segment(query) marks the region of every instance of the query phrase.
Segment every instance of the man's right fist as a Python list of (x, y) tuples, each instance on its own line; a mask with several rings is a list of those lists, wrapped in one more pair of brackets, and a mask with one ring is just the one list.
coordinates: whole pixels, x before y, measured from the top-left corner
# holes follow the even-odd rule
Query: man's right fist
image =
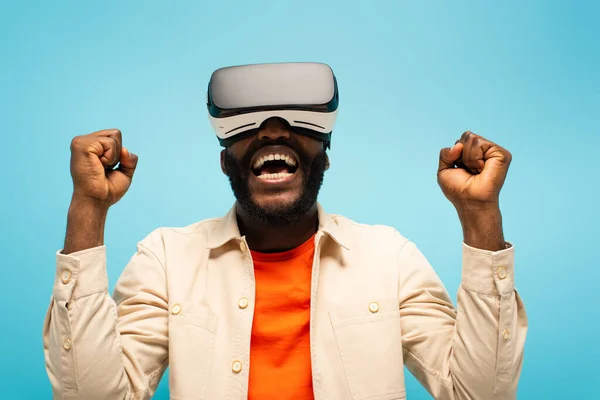
[(70, 167), (74, 188), (74, 196), (97, 201), (109, 207), (119, 201), (126, 193), (130, 185), (139, 158), (122, 146), (122, 136), (120, 131), (116, 129), (97, 131), (87, 135), (75, 137), (71, 143), (71, 160)]

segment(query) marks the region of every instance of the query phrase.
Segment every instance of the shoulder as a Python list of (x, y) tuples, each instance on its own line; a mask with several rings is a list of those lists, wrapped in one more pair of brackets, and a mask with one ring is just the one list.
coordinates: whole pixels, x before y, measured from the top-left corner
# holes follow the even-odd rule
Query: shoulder
[(151, 241), (159, 237), (163, 238), (176, 236), (181, 237), (191, 237), (201, 235), (220, 224), (224, 217), (219, 217), (217, 218), (211, 218), (198, 221), (182, 226), (166, 226), (158, 227), (149, 233), (141, 242)]
[(154, 253), (159, 259), (163, 259), (166, 249), (175, 247), (186, 248), (191, 244), (197, 249), (206, 247), (207, 243), (208, 233), (212, 231), (223, 222), (224, 217), (213, 218), (201, 220), (182, 226), (166, 226), (158, 227), (153, 230), (137, 243), (138, 245)]
[(339, 214), (327, 214), (330, 219), (331, 223), (335, 225), (343, 240), (348, 243), (348, 247), (358, 246), (363, 248), (366, 246), (376, 249), (398, 249), (410, 241), (393, 226), (382, 224), (371, 224), (360, 222)]

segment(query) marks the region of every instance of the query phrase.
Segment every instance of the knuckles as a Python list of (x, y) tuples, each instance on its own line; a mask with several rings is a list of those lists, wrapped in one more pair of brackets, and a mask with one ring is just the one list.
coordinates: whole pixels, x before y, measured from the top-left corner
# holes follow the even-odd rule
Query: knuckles
[(92, 151), (98, 152), (98, 151), (102, 152), (102, 144), (96, 139), (88, 135), (84, 135), (80, 136), (77, 136), (72, 139), (70, 146), (71, 153), (74, 155), (81, 154)]
[(512, 156), (511, 152), (507, 150), (502, 148), (502, 150), (501, 151), (504, 157), (504, 160), (506, 164), (510, 164), (512, 160)]
[[(470, 153), (463, 148), (463, 152), (459, 159), (468, 166), (472, 164), (475, 166), (476, 164), (473, 159), (476, 155), (477, 150), (483, 148), (494, 148), (494, 152), (501, 155), (501, 161), (508, 166), (511, 163), (513, 156), (510, 151), (497, 144), (486, 139), (485, 138), (470, 131), (465, 131), (458, 140), (455, 141), (455, 145), (461, 143), (465, 146), (469, 144)], [(440, 159), (444, 159), (446, 155), (446, 148), (441, 148), (439, 155)]]
[(83, 144), (82, 142), (84, 141), (83, 136), (76, 136), (71, 140), (70, 147), (71, 151), (77, 150), (81, 148)]
[(118, 129), (111, 129), (112, 132), (113, 130), (113, 135), (115, 136), (119, 143), (121, 143), (122, 137), (122, 132)]
[[(90, 134), (76, 136), (71, 140), (70, 147), (71, 152), (84, 152), (92, 147), (96, 144), (102, 147), (99, 140), (101, 138), (110, 138), (118, 148), (121, 146), (122, 140), (122, 132), (118, 129), (108, 129), (95, 132)], [(113, 145), (108, 145), (111, 147)]]
[(509, 163), (512, 159), (512, 154), (508, 150), (497, 144), (485, 138), (470, 131), (465, 131), (462, 135), (460, 139), (455, 142), (458, 143), (460, 142), (464, 144), (468, 141), (472, 141), (472, 147), (476, 148), (486, 145), (490, 147), (494, 147), (503, 155), (505, 160)]

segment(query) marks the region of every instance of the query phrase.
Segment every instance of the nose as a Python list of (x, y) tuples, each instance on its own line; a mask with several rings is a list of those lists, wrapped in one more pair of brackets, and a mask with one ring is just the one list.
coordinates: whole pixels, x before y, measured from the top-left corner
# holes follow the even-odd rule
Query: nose
[(291, 134), (290, 129), (284, 121), (279, 118), (273, 117), (264, 122), (260, 129), (258, 133), (258, 140), (266, 140), (289, 139)]

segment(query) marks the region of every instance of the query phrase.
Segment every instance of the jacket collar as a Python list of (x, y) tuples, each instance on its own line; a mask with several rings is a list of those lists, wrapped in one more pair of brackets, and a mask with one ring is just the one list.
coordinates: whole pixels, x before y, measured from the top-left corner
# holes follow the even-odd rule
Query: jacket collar
[[(236, 202), (226, 215), (218, 221), (216, 225), (208, 232), (207, 244), (207, 248), (211, 249), (215, 249), (220, 247), (232, 240), (242, 240), (237, 221), (236, 212)], [(327, 214), (319, 203), (317, 203), (319, 226), (319, 231), (329, 236), (340, 246), (348, 249), (346, 239), (343, 231), (338, 224), (335, 218), (331, 215)]]

